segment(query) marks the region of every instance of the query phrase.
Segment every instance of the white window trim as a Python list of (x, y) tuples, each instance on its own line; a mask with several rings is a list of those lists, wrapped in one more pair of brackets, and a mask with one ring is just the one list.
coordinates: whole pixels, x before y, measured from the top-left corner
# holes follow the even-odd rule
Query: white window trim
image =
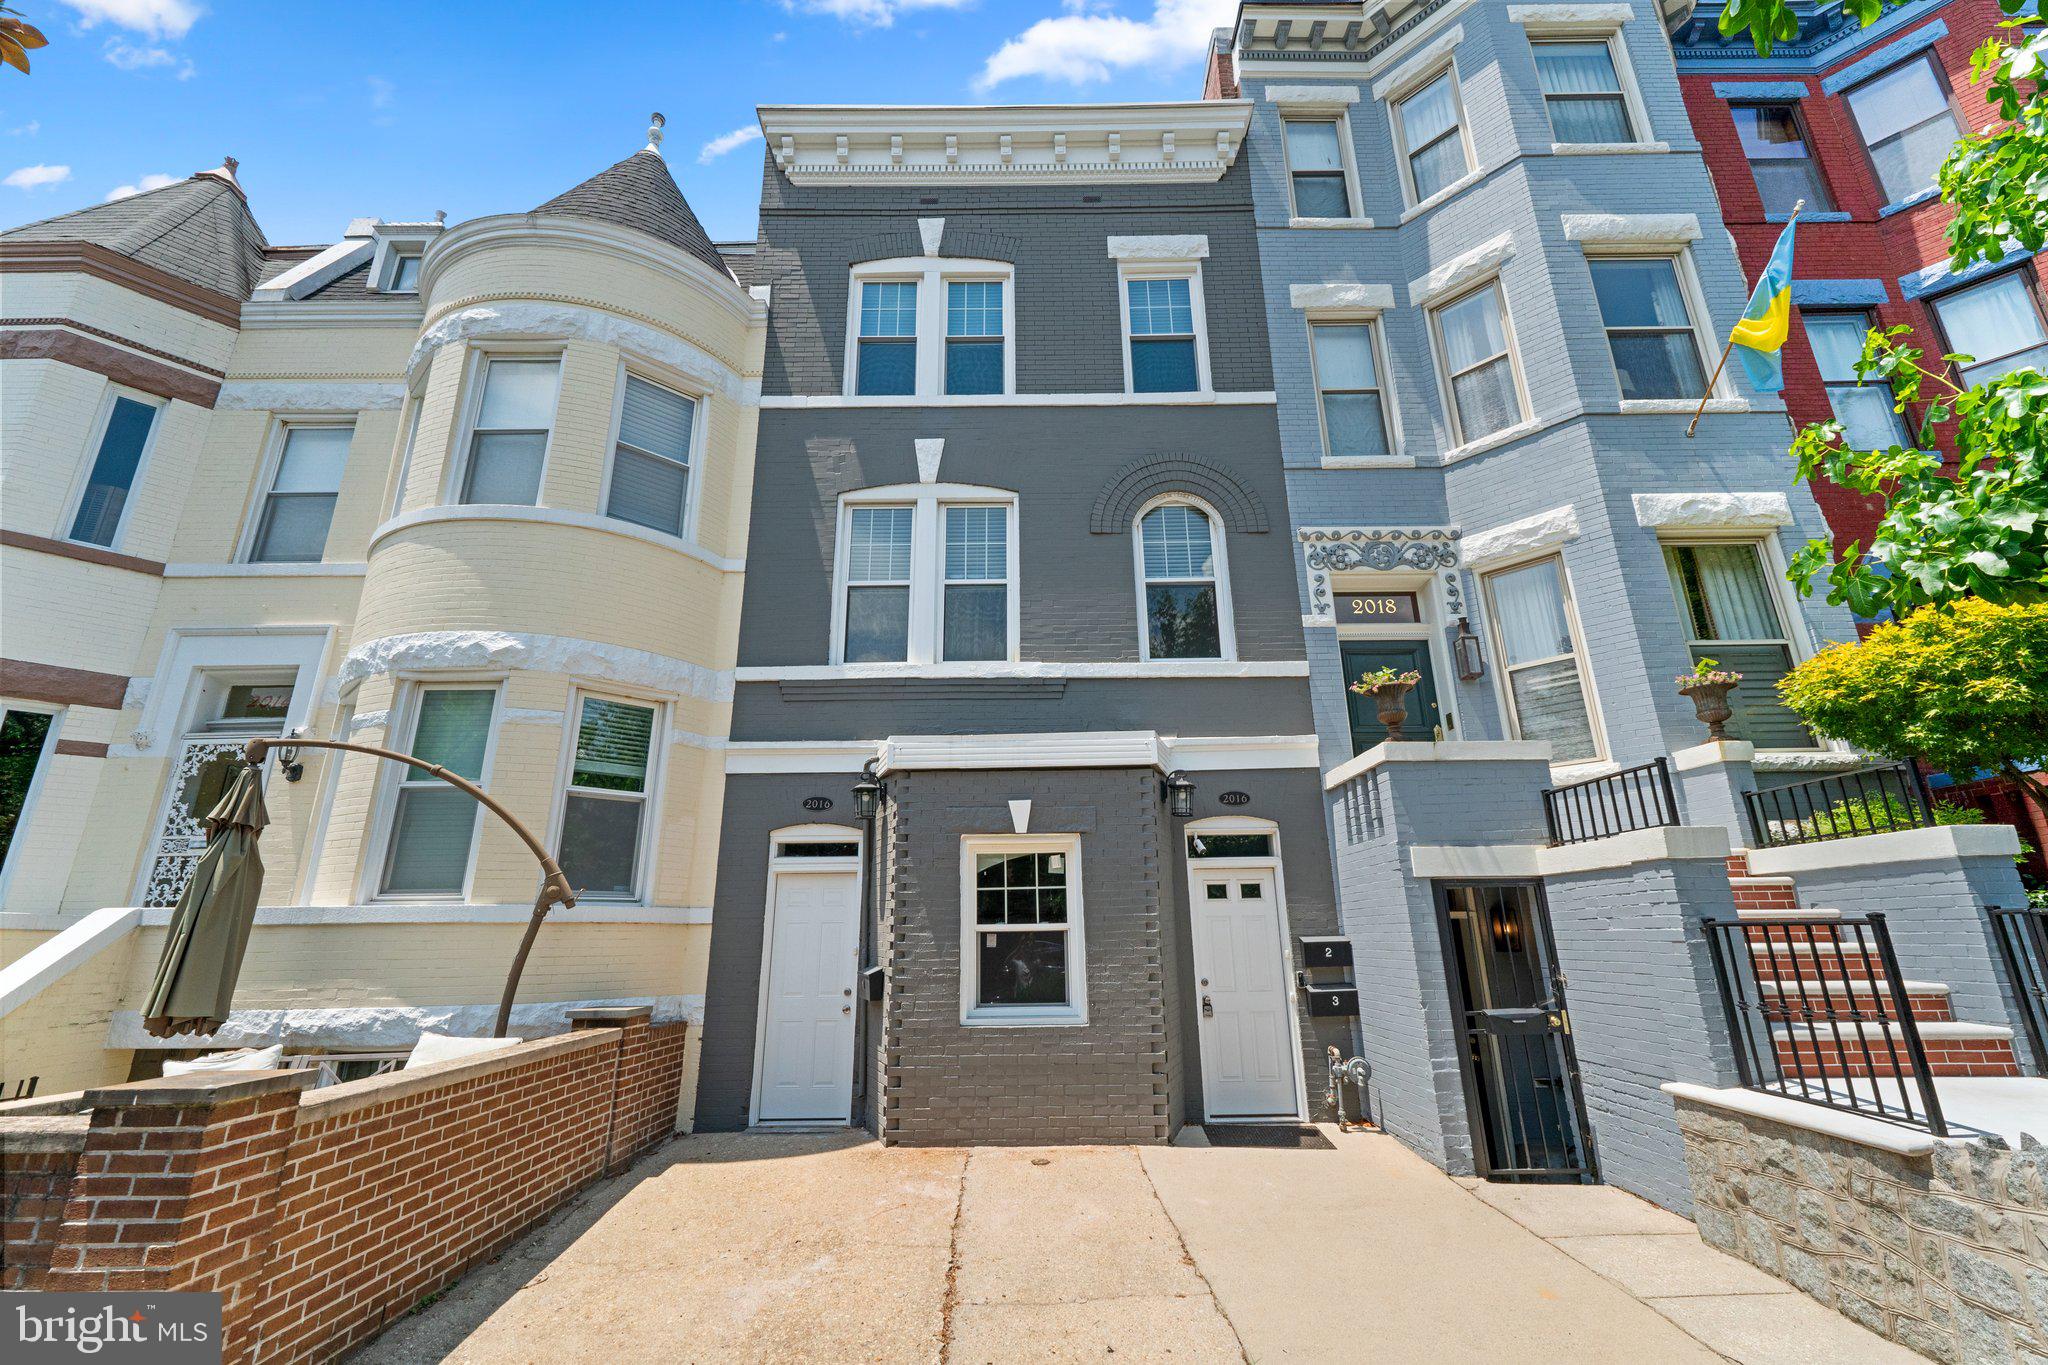
[[(1386, 97), (1390, 127), (1404, 203), (1408, 216), (1434, 207), (1477, 180), (1481, 172), (1467, 107), (1462, 96), (1462, 81), (1454, 56), (1446, 56), (1443, 61), (1426, 68)], [(1458, 138), (1464, 153), (1466, 172), (1429, 196), (1422, 197), (1415, 182), (1402, 109), (1408, 100), (1446, 74), (1450, 77), (1452, 94), (1458, 113)]]
[[(1014, 491), (975, 485), (937, 483), (886, 486), (857, 490), (842, 495), (836, 520), (830, 665), (844, 666), (851, 514), (857, 507), (910, 506), (913, 512), (909, 590), (909, 625), (905, 660), (888, 667), (927, 666), (957, 670), (1017, 663), (1020, 656), (1020, 500)], [(1003, 506), (1007, 508), (1007, 656), (1006, 660), (941, 663), (944, 598), (943, 508), (953, 505)]]
[[(116, 384), (109, 384), (103, 394), (61, 519), (55, 531), (55, 538), (67, 543), (118, 552), (127, 538), (148, 477), (169, 406), (168, 399)], [(152, 407), (154, 414), (114, 533), (106, 545), (79, 539), (72, 534), (117, 400), (124, 398)]]
[[(290, 433), (296, 429), (326, 428), (350, 430), (352, 439), (347, 463), (354, 461), (353, 437), (358, 422), (353, 414), (277, 414), (268, 434), (254, 494), (244, 516), (242, 532), (233, 558), (237, 563), (268, 563), (276, 561), (259, 561), (254, 558), (264, 513), (274, 488)], [(341, 487), (337, 484), (335, 510), (339, 512)], [(344, 464), (343, 483), (348, 475)]]
[[(989, 835), (961, 836), (960, 916), (961, 920), (960, 1023), (969, 1027), (1038, 1027), (1083, 1026), (1088, 1023), (1086, 954), (1081, 835)], [(1067, 855), (1067, 970), (1069, 1001), (1065, 1006), (984, 1006), (977, 1004), (978, 960), (974, 939), (979, 930), (975, 915), (975, 858), (982, 853), (1013, 854), (1055, 852)]]
[[(1709, 642), (1729, 644), (1784, 644), (1794, 668), (1812, 657), (1820, 648), (1789, 577), (1788, 562), (1778, 535), (1772, 531), (1732, 526), (1725, 528), (1659, 528), (1656, 533), (1660, 565), (1665, 575), (1687, 651), (1686, 664), (1691, 667), (1690, 650), (1695, 642), (1689, 632), (1689, 611), (1663, 562), (1663, 550), (1670, 546), (1751, 545), (1757, 549), (1759, 569), (1784, 633), (1782, 640)], [(1819, 752), (1851, 752), (1849, 745), (1816, 734), (1815, 747), (1795, 749), (1758, 749), (1758, 754), (1809, 755)]]
[[(928, 256), (857, 263), (850, 271), (842, 391), (844, 397), (865, 397), (886, 403), (908, 404), (950, 397), (944, 385), (947, 317), (947, 284), (954, 282), (998, 282), (1002, 285), (1004, 380), (1000, 395), (967, 395), (986, 399), (1016, 394), (1016, 314), (1013, 264), (977, 258)], [(857, 389), (862, 285), (888, 282), (915, 282), (918, 286), (915, 380), (914, 393), (906, 395), (859, 395)]]
[(618, 906), (647, 905), (650, 901), (656, 866), (656, 846), (660, 829), (659, 808), (664, 796), (669, 709), (668, 700), (612, 688), (598, 689), (573, 687), (563, 715), (563, 739), (554, 786), (547, 846), (559, 860), (584, 702), (592, 699), (615, 702), (646, 708), (653, 712), (646, 777), (641, 794), (642, 808), (631, 893), (621, 896), (578, 890), (579, 900)]
[[(1670, 260), (1693, 335), (1702, 373), (1711, 382), (1706, 398), (1717, 400), (1737, 400), (1733, 376), (1724, 364), (1717, 375), (1709, 360), (1720, 352), (1692, 251), (1688, 245), (1646, 242), (1635, 246), (1589, 243), (1583, 252), (1588, 263), (1588, 281), (1590, 290), (1592, 263), (1599, 260)], [(1616, 378), (1619, 411), (1623, 413), (1670, 413), (1677, 402), (1690, 412), (1700, 397), (1635, 399), (1619, 398), (1620, 377), (1609, 346), (1610, 369)], [(1596, 296), (1593, 304), (1604, 344), (1608, 343), (1608, 329)]]
[(567, 360), (561, 341), (530, 342), (473, 347), (464, 379), (462, 415), (452, 459), (448, 460), (440, 502), (447, 505), (470, 506), (529, 505), (470, 503), (462, 495), (469, 478), (474, 442), (490, 365), (495, 360), (553, 360), (556, 366), (557, 386), (551, 407), (534, 506), (546, 506), (547, 482), (553, 454), (553, 439), (559, 423), (559, 407)]
[[(439, 903), (472, 901), (477, 862), (483, 840), (481, 830), (483, 807), (477, 804), (462, 888), (452, 893), (395, 893), (382, 890), (390, 851), (401, 782), (405, 774), (424, 771), (393, 762), (379, 765), (388, 770), (379, 774), (371, 843), (359, 873), (358, 903)], [(436, 674), (430, 677), (403, 675), (394, 680), (401, 689), (386, 730), (395, 751), (411, 752), (424, 694), (435, 690), (490, 690), (493, 703), (477, 785), (489, 791), (493, 766), (505, 716), (503, 676), (491, 675), (467, 677)]]
[[(1536, 418), (1519, 354), (1517, 337), (1503, 275), (1496, 269), (1453, 293), (1447, 292), (1431, 301), (1425, 311), (1434, 366), (1451, 439), (1448, 454), (1482, 442), (1509, 439), (1509, 434), (1531, 427)], [(1519, 420), (1486, 435), (1468, 437), (1463, 430), (1440, 324), (1441, 312), (1485, 289), (1494, 289), (1519, 406)]]
[(396, 274), (398, 258), (402, 256), (418, 256), (422, 259), (420, 283), (424, 284), (424, 255), (443, 229), (437, 225), (425, 225), (422, 230), (390, 231), (380, 223), (375, 232), (375, 241), (366, 286), (371, 293), (388, 295), (395, 298), (420, 297), (421, 289), (397, 290), (392, 287)]
[[(1126, 395), (1135, 395), (1139, 401), (1193, 397), (1212, 399), (1215, 395), (1210, 360), (1202, 268), (1199, 259), (1119, 259), (1117, 283), (1120, 326), (1122, 336), (1123, 388)], [(1188, 280), (1197, 368), (1197, 388), (1191, 392), (1139, 393), (1134, 386), (1128, 283), (1134, 280), (1182, 278)]]
[(1555, 562), (1566, 618), (1573, 633), (1573, 653), (1595, 752), (1591, 757), (1553, 762), (1553, 769), (1588, 769), (1608, 762), (1611, 752), (1591, 663), (1591, 658), (1568, 562), (1561, 545), (1546, 545), (1528, 553), (1491, 564), (1479, 576), (1477, 588), (1486, 618), (1486, 640), (1494, 664), (1488, 670), (1508, 739), (1518, 741), (1522, 735), (1509, 678), (1509, 669), (1492, 592), (1493, 579), (1504, 573), (1548, 561)]
[[(1629, 17), (1617, 17), (1617, 11), (1626, 11), (1628, 7), (1556, 7), (1556, 17), (1540, 14), (1547, 6), (1528, 6), (1515, 18), (1525, 26), (1534, 59), (1534, 44), (1544, 41), (1604, 41), (1608, 47), (1632, 137), (1625, 143), (1569, 143), (1557, 139), (1547, 95), (1538, 90), (1552, 135), (1551, 150), (1569, 152), (1587, 148), (1614, 150), (1668, 150), (1668, 144), (1658, 142), (1621, 29)], [(1583, 8), (1589, 12), (1581, 18), (1574, 10)]]
[[(638, 359), (621, 359), (616, 371), (615, 388), (597, 504), (597, 515), (605, 520), (641, 530), (664, 541), (698, 548), (699, 505), (704, 453), (707, 445), (708, 396), (700, 386), (690, 384), (672, 371)], [(623, 404), (629, 378), (638, 379), (693, 403), (689, 450), (686, 457), (685, 498), (680, 536), (610, 515), (609, 502), (622, 430)]]
[(407, 392), (406, 409), (401, 415), (395, 479), (391, 488), (386, 519), (396, 517), (403, 511), (404, 499), (426, 402), (424, 390), (417, 392)]
[[(1364, 215), (1360, 177), (1355, 155), (1348, 105), (1339, 104), (1323, 107), (1295, 104), (1283, 107), (1281, 121), (1282, 136), (1281, 161), (1287, 180), (1291, 227), (1340, 225), (1368, 227), (1372, 224)], [(1346, 216), (1336, 217), (1302, 215), (1294, 203), (1294, 173), (1287, 145), (1291, 125), (1296, 123), (1328, 123), (1334, 125), (1339, 149), (1347, 209)]]
[[(1406, 453), (1405, 439), (1394, 392), (1381, 309), (1357, 306), (1353, 308), (1309, 308), (1303, 310), (1307, 334), (1311, 391), (1317, 412), (1320, 437), (1319, 460), (1323, 468), (1338, 469), (1412, 467), (1416, 460)], [(1315, 329), (1320, 326), (1364, 326), (1367, 330), (1377, 377), (1389, 452), (1382, 456), (1338, 456), (1331, 452), (1315, 345)]]
[(1237, 654), (1227, 546), (1228, 534), (1223, 519), (1211, 504), (1190, 494), (1176, 492), (1153, 497), (1139, 508), (1131, 523), (1138, 632), (1139, 657), (1142, 662), (1168, 666), (1202, 661), (1180, 659), (1154, 660), (1150, 654), (1149, 609), (1142, 526), (1147, 514), (1164, 505), (1182, 505), (1201, 511), (1209, 520), (1216, 587), (1220, 654), (1214, 662), (1236, 662)]
[(49, 716), (49, 724), (27, 788), (23, 795), (12, 839), (0, 862), (0, 902), (4, 902), (4, 896), (14, 869), (19, 865), (21, 852), (31, 828), (39, 796), (51, 769), (68, 708), (53, 704), (0, 701), (0, 724), (13, 712), (34, 713)]

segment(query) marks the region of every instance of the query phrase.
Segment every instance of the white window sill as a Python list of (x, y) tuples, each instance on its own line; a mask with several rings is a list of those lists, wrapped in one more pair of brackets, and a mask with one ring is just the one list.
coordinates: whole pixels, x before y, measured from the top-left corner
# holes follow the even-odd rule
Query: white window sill
[(1550, 148), (1552, 156), (1591, 155), (1662, 154), (1671, 152), (1670, 144), (1659, 141), (1649, 142), (1572, 144), (1568, 143), (1553, 143)]
[[(1702, 409), (1699, 399), (1622, 399), (1619, 405), (1619, 412), (1624, 415), (1689, 415)], [(1716, 397), (1706, 400), (1704, 411), (1710, 414), (1738, 414), (1756, 411), (1746, 399), (1728, 397)]]
[(1552, 423), (1544, 419), (1530, 419), (1493, 433), (1485, 437), (1445, 451), (1440, 459), (1447, 465), (1511, 443), (1538, 432)]
[(1365, 217), (1322, 218), (1308, 217), (1291, 217), (1288, 222), (1288, 227), (1292, 229), (1370, 229), (1376, 226), (1373, 219)]
[(1362, 456), (1350, 457), (1325, 455), (1320, 462), (1320, 468), (1335, 470), (1354, 469), (1374, 469), (1415, 468), (1419, 464), (1414, 457), (1396, 454), (1379, 456)]
[(1018, 1007), (1012, 1008), (985, 1008), (970, 1010), (961, 1019), (962, 1026), (973, 1028), (1002, 1028), (1081, 1027), (1088, 1023), (1085, 1013), (1074, 1008), (1048, 1009)]
[(1488, 173), (1483, 170), (1475, 170), (1403, 212), (1399, 221), (1404, 224), (1425, 213), (1430, 211), (1474, 185)]

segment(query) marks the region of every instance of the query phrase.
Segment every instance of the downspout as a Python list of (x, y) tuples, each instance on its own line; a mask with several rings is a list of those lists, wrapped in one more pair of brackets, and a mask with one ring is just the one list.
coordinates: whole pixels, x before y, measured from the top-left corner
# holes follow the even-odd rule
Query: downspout
[[(866, 972), (874, 966), (879, 925), (881, 883), (876, 871), (880, 845), (880, 829), (887, 810), (888, 797), (886, 784), (880, 784), (873, 814), (863, 821), (857, 964), (853, 1094), (855, 1113), (865, 1120), (869, 1093), (868, 1078), (871, 1060), (869, 1017), (870, 1009), (865, 990)], [(876, 782), (876, 759), (862, 765), (863, 782)]]

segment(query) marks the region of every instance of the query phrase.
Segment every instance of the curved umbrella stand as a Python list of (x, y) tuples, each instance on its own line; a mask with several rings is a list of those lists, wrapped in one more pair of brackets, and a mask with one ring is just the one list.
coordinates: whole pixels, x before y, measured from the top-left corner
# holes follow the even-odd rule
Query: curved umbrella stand
[[(578, 899), (554, 857), (550, 855), (536, 836), (501, 804), (473, 782), (443, 767), (400, 752), (364, 744), (285, 737), (277, 738), (254, 737), (243, 746), (246, 759), (253, 768), (273, 749), (283, 750), (288, 767), (296, 749), (325, 749), (365, 754), (420, 769), (465, 792), (500, 819), (525, 843), (541, 865), (544, 880), (509, 972), (494, 1028), (495, 1036), (505, 1037), (521, 975), (548, 910), (555, 905), (573, 907)], [(287, 780), (295, 780), (288, 771)]]

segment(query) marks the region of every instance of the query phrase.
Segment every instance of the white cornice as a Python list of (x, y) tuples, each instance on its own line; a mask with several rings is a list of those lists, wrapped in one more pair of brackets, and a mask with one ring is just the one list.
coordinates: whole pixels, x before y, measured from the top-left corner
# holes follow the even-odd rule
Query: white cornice
[(778, 166), (798, 185), (949, 182), (975, 184), (1040, 184), (1078, 180), (1203, 182), (1216, 180), (1234, 164), (1248, 127), (1251, 105), (1242, 99), (1141, 104), (1021, 106), (762, 106), (759, 123)]
[(416, 327), (423, 311), (417, 296), (382, 296), (373, 300), (342, 302), (317, 299), (272, 301), (257, 299), (242, 304), (239, 326), (244, 330), (277, 329)]

